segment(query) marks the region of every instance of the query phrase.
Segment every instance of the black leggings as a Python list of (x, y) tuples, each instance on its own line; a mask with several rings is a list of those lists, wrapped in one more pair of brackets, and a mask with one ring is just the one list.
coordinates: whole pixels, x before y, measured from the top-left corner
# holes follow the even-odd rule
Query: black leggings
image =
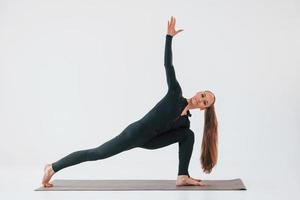
[(84, 150), (76, 151), (64, 157), (56, 162), (52, 163), (53, 170), (56, 172), (64, 168), (84, 162), (89, 161), (93, 161), (107, 158), (127, 150), (138, 147), (146, 149), (156, 149), (164, 147), (174, 143), (178, 142), (179, 146), (179, 158), (178, 175), (189, 175), (188, 168), (193, 149), (194, 139), (194, 134), (192, 130), (188, 128), (179, 128), (167, 131), (159, 134), (149, 139), (147, 136), (142, 134), (144, 132), (139, 132), (138, 135), (134, 133), (134, 127), (128, 126), (123, 132), (110, 140), (95, 148)]

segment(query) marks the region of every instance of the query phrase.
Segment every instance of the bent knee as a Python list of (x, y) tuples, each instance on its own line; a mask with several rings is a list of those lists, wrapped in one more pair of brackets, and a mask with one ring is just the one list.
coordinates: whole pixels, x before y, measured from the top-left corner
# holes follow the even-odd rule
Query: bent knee
[(185, 139), (188, 140), (192, 143), (194, 143), (195, 138), (195, 134), (194, 133), (191, 129), (187, 129), (187, 130), (185, 134), (186, 138), (185, 136)]

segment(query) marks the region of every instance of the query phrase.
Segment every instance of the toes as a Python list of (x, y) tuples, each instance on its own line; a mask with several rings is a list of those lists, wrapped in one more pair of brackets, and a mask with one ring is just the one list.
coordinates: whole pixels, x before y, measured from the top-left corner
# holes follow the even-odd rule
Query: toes
[(49, 183), (45, 183), (44, 186), (45, 187), (53, 187), (53, 184)]

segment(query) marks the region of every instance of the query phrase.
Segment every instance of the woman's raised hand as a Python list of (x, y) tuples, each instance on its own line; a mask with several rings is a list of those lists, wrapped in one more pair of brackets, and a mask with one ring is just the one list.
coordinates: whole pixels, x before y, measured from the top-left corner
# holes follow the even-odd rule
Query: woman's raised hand
[(168, 25), (167, 34), (173, 36), (174, 36), (178, 33), (184, 30), (182, 29), (180, 29), (176, 31), (175, 28), (176, 21), (175, 17), (171, 16), (171, 20), (169, 22), (168, 20)]

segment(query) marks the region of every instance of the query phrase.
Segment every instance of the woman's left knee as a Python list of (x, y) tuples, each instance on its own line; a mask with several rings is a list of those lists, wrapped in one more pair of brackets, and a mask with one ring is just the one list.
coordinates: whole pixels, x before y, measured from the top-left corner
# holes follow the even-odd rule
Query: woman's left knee
[(195, 137), (194, 133), (191, 129), (187, 129), (187, 130), (185, 134), (186, 136), (186, 140), (188, 140), (192, 143), (194, 143)]

